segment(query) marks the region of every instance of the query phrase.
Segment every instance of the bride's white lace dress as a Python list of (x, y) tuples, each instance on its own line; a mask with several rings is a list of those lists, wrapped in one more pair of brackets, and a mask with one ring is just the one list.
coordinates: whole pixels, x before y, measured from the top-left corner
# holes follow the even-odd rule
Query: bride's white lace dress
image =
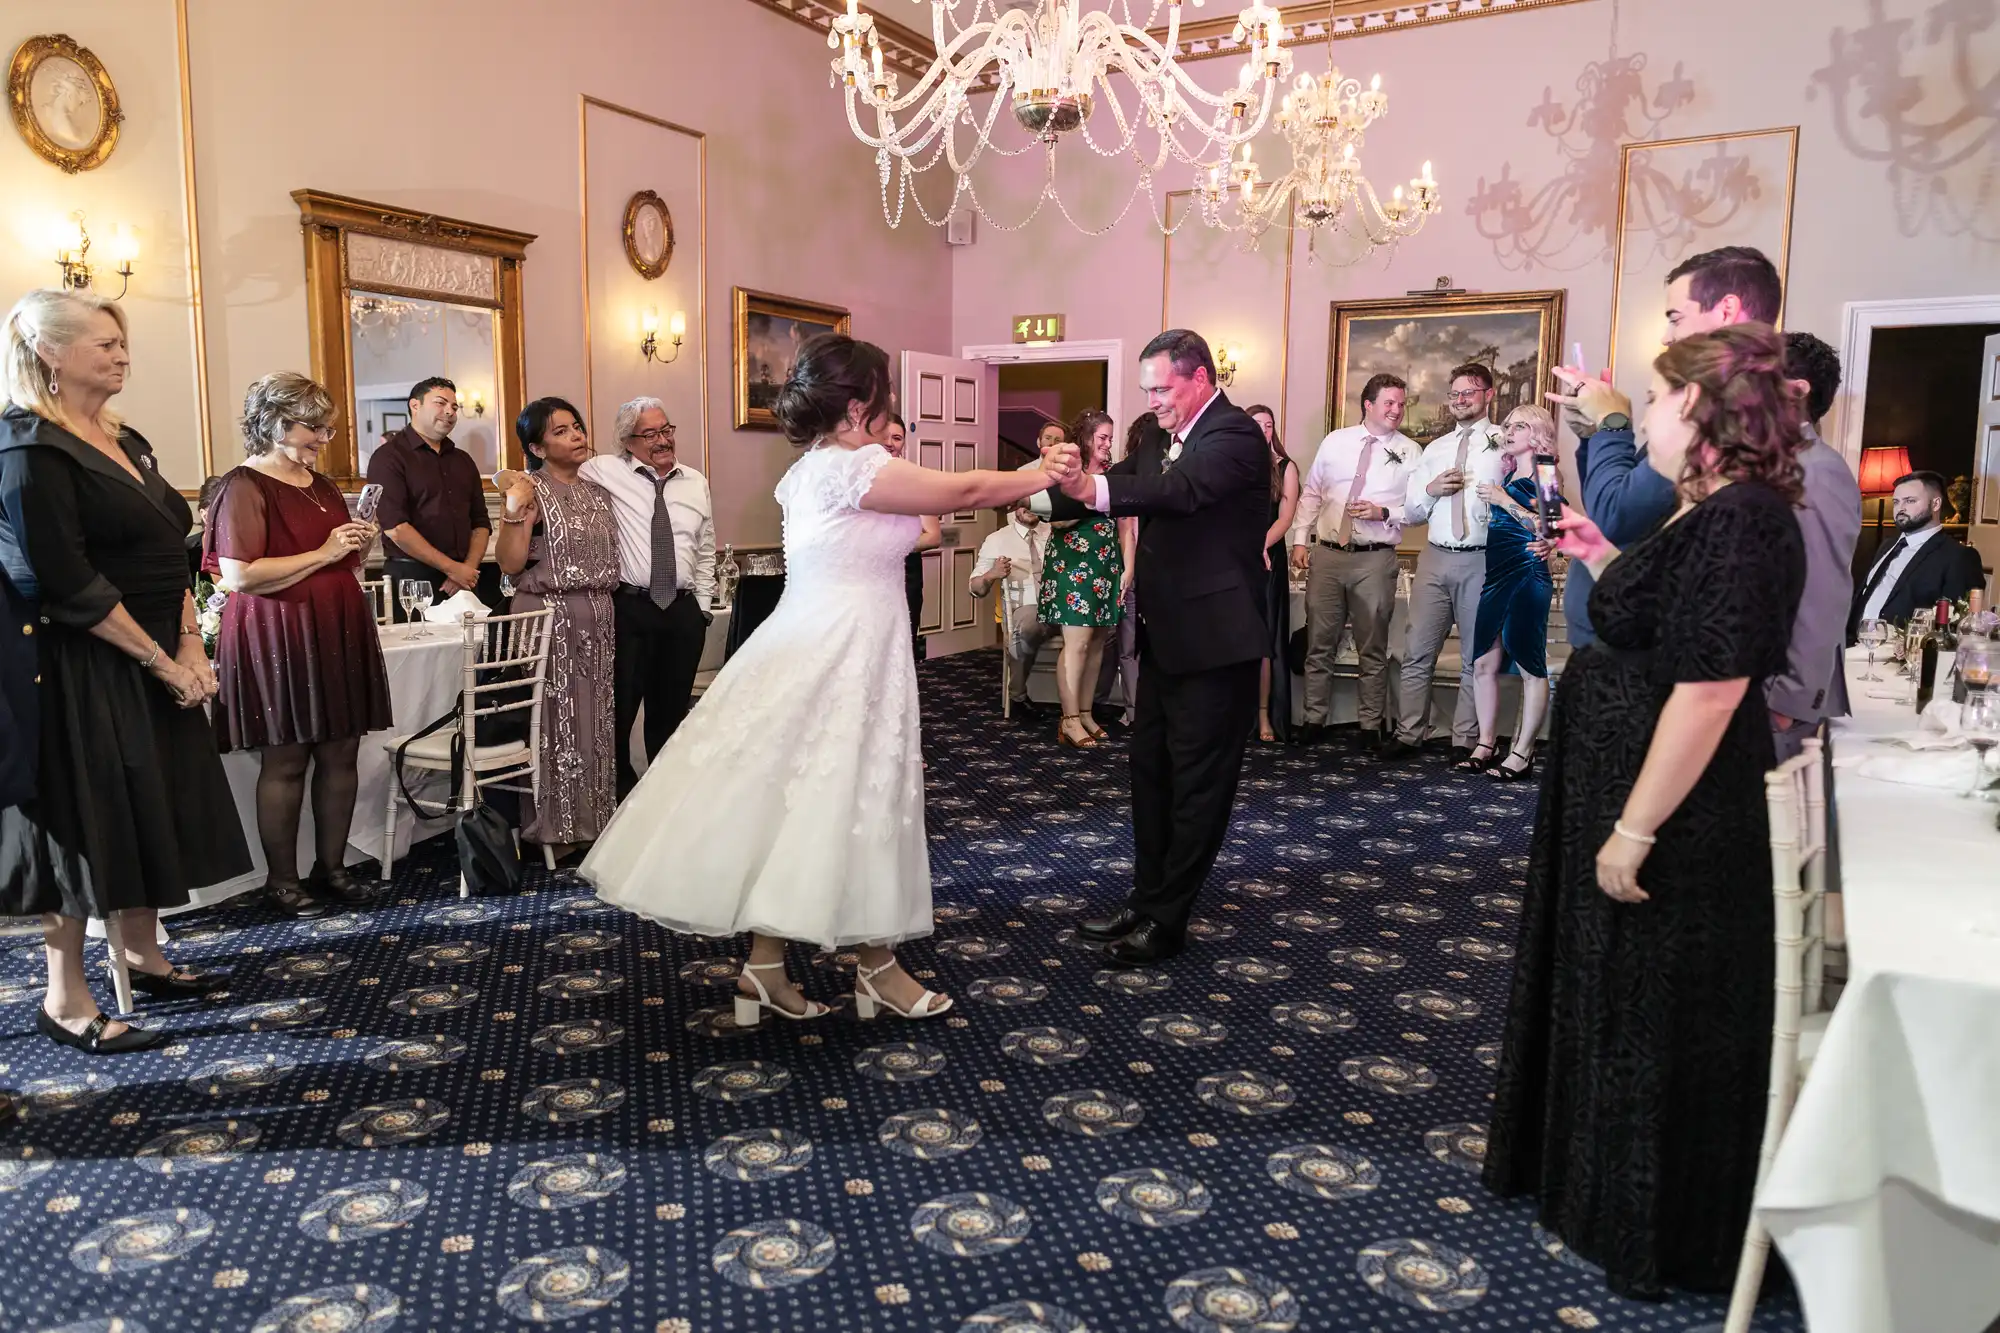
[(916, 684), (910, 646), (903, 563), (920, 534), (920, 519), (865, 511), (858, 507), (890, 455), (878, 444), (852, 450), (826, 445), (803, 454), (775, 489), (783, 512), (787, 584), (777, 608), (732, 657), (618, 810), (579, 870), (604, 900), (683, 932), (719, 937), (754, 931), (840, 948), (862, 943), (887, 944), (932, 933), (932, 914)]

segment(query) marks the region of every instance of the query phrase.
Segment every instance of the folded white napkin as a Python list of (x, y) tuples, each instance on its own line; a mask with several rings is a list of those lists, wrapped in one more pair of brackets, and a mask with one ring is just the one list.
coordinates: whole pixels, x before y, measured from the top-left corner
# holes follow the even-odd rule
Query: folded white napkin
[(491, 609), (469, 590), (462, 589), (442, 602), (421, 609), (425, 621), (436, 623), (458, 623), (466, 614), (478, 619), (486, 618), (492, 614)]
[(1964, 790), (1971, 784), (1978, 755), (1974, 750), (1962, 746), (1956, 749), (1905, 754), (1877, 753), (1863, 757), (1855, 767), (1861, 775), (1886, 781), (1921, 787)]

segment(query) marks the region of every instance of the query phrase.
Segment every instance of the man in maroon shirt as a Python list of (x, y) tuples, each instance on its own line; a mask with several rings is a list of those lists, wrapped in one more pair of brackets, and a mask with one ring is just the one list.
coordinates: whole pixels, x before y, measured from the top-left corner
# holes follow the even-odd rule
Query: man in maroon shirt
[(410, 425), (388, 438), (372, 453), (367, 481), (383, 486), (376, 517), (383, 533), (384, 571), (392, 596), (403, 578), (430, 581), (437, 601), (464, 589), (476, 589), (491, 531), (481, 475), (475, 462), (449, 439), (459, 413), (454, 383), (439, 376), (418, 382), (409, 394)]

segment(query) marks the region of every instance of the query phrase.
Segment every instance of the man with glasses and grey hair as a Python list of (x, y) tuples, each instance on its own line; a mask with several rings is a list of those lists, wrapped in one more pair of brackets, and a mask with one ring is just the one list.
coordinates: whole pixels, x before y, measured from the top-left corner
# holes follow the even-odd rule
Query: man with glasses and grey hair
[(639, 778), (631, 754), (631, 732), (643, 703), (645, 750), (650, 762), (685, 717), (712, 613), (715, 542), (710, 491), (703, 475), (677, 462), (676, 429), (660, 399), (640, 396), (620, 406), (614, 431), (623, 453), (598, 455), (584, 462), (579, 474), (610, 493), (617, 531), (621, 582), (614, 600), (616, 639), (614, 666), (616, 792), (621, 801)]
[(1430, 723), (1433, 677), (1438, 656), (1454, 622), (1458, 629), (1462, 664), (1451, 731), (1455, 762), (1472, 755), (1479, 736), (1472, 687), (1473, 661), (1471, 652), (1478, 604), (1485, 577), (1485, 552), (1490, 506), (1477, 497), (1480, 483), (1500, 483), (1501, 435), (1489, 417), (1497, 383), (1490, 367), (1471, 361), (1451, 371), (1446, 408), (1453, 422), (1449, 430), (1427, 445), (1410, 478), (1404, 513), (1407, 524), (1428, 523), (1427, 543), (1419, 558), (1408, 610), (1396, 734), (1383, 740), (1385, 758), (1409, 752), (1424, 743)]

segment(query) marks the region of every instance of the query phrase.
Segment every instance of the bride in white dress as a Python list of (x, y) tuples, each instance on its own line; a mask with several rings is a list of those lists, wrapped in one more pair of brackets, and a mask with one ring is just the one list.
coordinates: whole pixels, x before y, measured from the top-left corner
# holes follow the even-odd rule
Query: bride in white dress
[(826, 333), (807, 341), (773, 408), (789, 439), (808, 448), (775, 488), (782, 512), (787, 582), (780, 604), (731, 658), (619, 809), (579, 869), (601, 898), (681, 932), (719, 938), (751, 932), (751, 955), (738, 983), (736, 1022), (753, 1027), (765, 1011), (798, 1020), (830, 1012), (801, 994), (783, 970), (787, 939), (858, 951), (856, 1009), (865, 1020), (883, 1009), (912, 1019), (940, 1016), (952, 1001), (923, 987), (897, 964), (892, 946), (933, 932), (917, 693), (905, 596), (904, 561), (922, 530), (920, 515), (1009, 505), (1062, 479), (1079, 464), (1074, 446), (1057, 446), (1037, 470), (942, 473), (893, 458), (882, 445), (892, 407), (889, 362), (881, 348)]

